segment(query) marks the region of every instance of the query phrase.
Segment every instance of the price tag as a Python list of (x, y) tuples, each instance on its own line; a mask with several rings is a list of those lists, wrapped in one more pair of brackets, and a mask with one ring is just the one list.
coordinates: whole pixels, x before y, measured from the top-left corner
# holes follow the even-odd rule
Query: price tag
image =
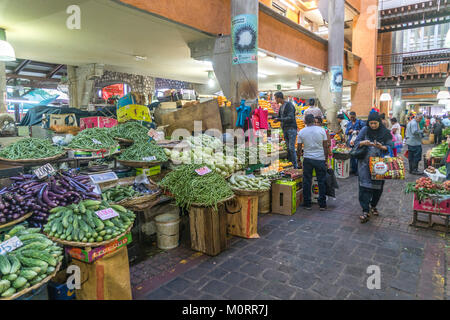
[(212, 170), (205, 166), (205, 167), (200, 168), (195, 170), (198, 174), (198, 175), (202, 176), (207, 174), (211, 172), (212, 172)]
[(111, 208), (107, 208), (107, 209), (100, 210), (95, 212), (98, 217), (102, 220), (106, 220), (119, 216), (119, 215), (116, 211)]
[(156, 141), (159, 141), (164, 139), (164, 132), (160, 131), (157, 131), (153, 129), (150, 129), (148, 132), (148, 136)]
[(155, 161), (156, 160), (156, 156), (151, 156), (149, 157), (145, 157), (144, 156), (143, 161)]
[(23, 244), (17, 236), (15, 236), (0, 244), (0, 254), (3, 255), (16, 249), (22, 246), (23, 246)]
[(108, 182), (118, 180), (118, 178), (115, 172), (107, 172), (106, 173), (96, 174), (94, 175), (90, 175), (90, 178), (93, 183), (96, 184)]
[(100, 145), (103, 143), (101, 142), (96, 139), (92, 139), (93, 143), (96, 144)]
[(50, 164), (49, 163), (33, 171), (36, 176), (40, 179), (46, 178), (46, 177), (55, 173), (56, 171), (54, 167)]

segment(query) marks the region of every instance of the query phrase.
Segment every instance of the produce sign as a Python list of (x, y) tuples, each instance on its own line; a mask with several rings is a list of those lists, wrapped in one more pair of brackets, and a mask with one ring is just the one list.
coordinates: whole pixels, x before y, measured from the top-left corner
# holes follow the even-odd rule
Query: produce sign
[(26, 138), (24, 139), (9, 145), (4, 148), (0, 152), (0, 157), (11, 160), (39, 159), (49, 158), (60, 154), (64, 152), (62, 148), (58, 146), (54, 146), (49, 140), (33, 138)]
[(64, 206), (72, 203), (76, 203), (84, 199), (97, 199), (98, 195), (92, 192), (94, 187), (89, 184), (89, 177), (85, 176), (77, 176), (69, 171), (56, 174), (44, 182), (37, 180), (34, 175), (23, 175), (9, 178), (15, 182), (10, 186), (0, 191), (0, 224), (4, 224), (18, 219), (30, 212), (34, 213), (28, 220), (32, 227), (40, 227), (46, 223), (50, 210), (58, 206)]
[(371, 175), (373, 180), (400, 179), (405, 179), (405, 169), (403, 160), (401, 158), (391, 157), (393, 158), (388, 158), (370, 157), (370, 169)]
[(117, 143), (111, 135), (109, 128), (90, 128), (84, 130), (75, 137), (68, 146), (68, 148), (75, 149), (80, 149), (97, 150), (101, 148), (107, 148), (107, 149), (115, 147)]
[(125, 123), (118, 125), (110, 129), (110, 133), (113, 137), (118, 138), (126, 139), (135, 141), (135, 142), (148, 140), (147, 134), (149, 130), (144, 126), (138, 123), (139, 122), (130, 121)]
[(243, 190), (262, 191), (266, 191), (270, 189), (271, 188), (271, 184), (270, 180), (265, 177), (251, 177), (243, 175), (234, 175), (230, 177), (229, 183), (232, 188)]
[(54, 174), (56, 171), (54, 167), (51, 164), (47, 164), (33, 171), (33, 173), (39, 178), (37, 179), (42, 179), (49, 176), (50, 175)]
[(405, 193), (415, 193), (419, 202), (430, 197), (431, 196), (450, 195), (450, 180), (446, 181), (442, 183), (433, 182), (431, 178), (422, 177), (418, 179), (415, 183), (408, 183), (406, 188)]
[(210, 170), (207, 166), (201, 168), (199, 169), (194, 170), (201, 176), (202, 176), (211, 172), (211, 168)]
[(100, 210), (95, 212), (95, 213), (100, 219), (104, 221), (104, 220), (108, 220), (115, 217), (119, 216), (119, 214), (111, 208), (107, 208), (107, 209)]
[(175, 198), (177, 207), (189, 208), (193, 203), (207, 207), (214, 207), (216, 210), (218, 203), (233, 196), (233, 193), (226, 181), (222, 176), (214, 171), (204, 175), (200, 176), (195, 170), (202, 168), (205, 165), (182, 165), (166, 175), (159, 185), (170, 192)]
[[(66, 241), (85, 242), (93, 243), (106, 241), (118, 236), (126, 231), (133, 223), (135, 218), (135, 214), (121, 206), (117, 205), (111, 205), (105, 201), (85, 200), (77, 204), (73, 204), (66, 207), (58, 207), (51, 210), (51, 215), (48, 222), (44, 227), (44, 231), (51, 237)], [(102, 221), (95, 213), (101, 211), (100, 215), (106, 218), (113, 212), (106, 209), (111, 209), (119, 215), (111, 219)]]
[(44, 235), (39, 233), (41, 228), (26, 228), (23, 226), (16, 226), (7, 233), (3, 240), (7, 242), (16, 239), (23, 244), (9, 252), (0, 254), (0, 273), (1, 277), (0, 284), (0, 293), (2, 298), (7, 298), (40, 282), (54, 272), (58, 264), (63, 258), (63, 249), (50, 240)]
[(118, 158), (119, 160), (130, 161), (155, 161), (153, 160), (142, 160), (149, 157), (155, 157), (156, 161), (164, 162), (168, 160), (163, 148), (162, 148), (154, 142), (140, 141), (135, 143), (129, 148), (122, 152), (122, 153)]
[(0, 244), (0, 255), (3, 255), (16, 249), (22, 246), (23, 246), (23, 244), (17, 236), (14, 236), (14, 237), (7, 240)]

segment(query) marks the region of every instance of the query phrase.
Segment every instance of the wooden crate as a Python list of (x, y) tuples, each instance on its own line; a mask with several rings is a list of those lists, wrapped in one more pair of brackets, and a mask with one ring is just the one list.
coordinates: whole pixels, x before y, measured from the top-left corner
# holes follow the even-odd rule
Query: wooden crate
[(217, 211), (213, 208), (207, 208), (203, 207), (191, 206), (189, 213), (191, 240), (191, 247), (192, 249), (206, 254), (212, 256), (216, 256), (228, 247), (227, 238), (227, 214), (226, 216), (224, 205), (220, 205)]
[(232, 214), (227, 214), (227, 219), (228, 225), (227, 229), (229, 234), (245, 238), (259, 238), (257, 231), (258, 205), (258, 194), (253, 196), (235, 196), (238, 202), (241, 209), (238, 213)]

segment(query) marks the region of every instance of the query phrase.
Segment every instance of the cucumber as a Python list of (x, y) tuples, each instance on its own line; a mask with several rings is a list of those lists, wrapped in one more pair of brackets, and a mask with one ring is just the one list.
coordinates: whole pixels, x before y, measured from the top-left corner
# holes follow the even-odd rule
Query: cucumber
[(57, 263), (56, 259), (49, 254), (42, 252), (32, 250), (28, 250), (21, 253), (23, 256), (40, 260), (44, 261), (50, 265), (51, 266), (55, 267), (57, 264)]
[(22, 265), (29, 267), (39, 267), (44, 270), (46, 271), (48, 267), (48, 264), (44, 261), (38, 259), (26, 257), (20, 254), (20, 255), (17, 256)]
[(16, 226), (9, 231), (8, 234), (11, 238), (12, 237), (18, 233), (20, 231), (22, 231), (26, 229), (24, 226), (20, 225), (18, 226)]
[(89, 232), (89, 229), (87, 224), (82, 218), (79, 222), (79, 223), (81, 230), (82, 230), (86, 233)]
[(28, 234), (22, 235), (18, 237), (22, 242), (28, 240), (33, 240), (46, 239), (45, 235), (36, 233), (32, 233)]

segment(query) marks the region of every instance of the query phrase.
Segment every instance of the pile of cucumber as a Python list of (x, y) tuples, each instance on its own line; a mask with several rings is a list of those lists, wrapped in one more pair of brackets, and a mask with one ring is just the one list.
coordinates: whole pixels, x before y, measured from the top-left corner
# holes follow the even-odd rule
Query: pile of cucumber
[[(50, 215), (48, 223), (44, 227), (44, 232), (52, 237), (67, 241), (96, 243), (94, 242), (101, 242), (113, 239), (123, 233), (133, 224), (135, 217), (134, 213), (119, 205), (112, 205), (105, 201), (86, 200), (76, 204), (72, 204), (65, 207), (57, 207), (51, 210), (52, 215)], [(119, 216), (108, 220), (101, 220), (95, 212), (101, 210), (111, 208), (119, 214)]]
[(129, 199), (143, 195), (139, 192), (134, 190), (133, 186), (117, 186), (106, 190), (102, 192), (102, 199), (105, 201), (115, 202), (119, 202), (125, 199)]
[(243, 175), (237, 175), (235, 174), (230, 177), (229, 182), (230, 186), (235, 189), (245, 190), (260, 191), (265, 191), (271, 189), (271, 182), (268, 178), (264, 177), (250, 177)]
[(12, 251), (0, 256), (0, 292), (1, 298), (7, 298), (23, 290), (40, 282), (49, 275), (54, 272), (57, 265), (63, 258), (63, 249), (44, 235), (39, 233), (41, 228), (26, 228), (21, 225), (15, 227), (8, 232), (2, 241), (5, 241), (12, 237), (17, 236), (24, 245)]

